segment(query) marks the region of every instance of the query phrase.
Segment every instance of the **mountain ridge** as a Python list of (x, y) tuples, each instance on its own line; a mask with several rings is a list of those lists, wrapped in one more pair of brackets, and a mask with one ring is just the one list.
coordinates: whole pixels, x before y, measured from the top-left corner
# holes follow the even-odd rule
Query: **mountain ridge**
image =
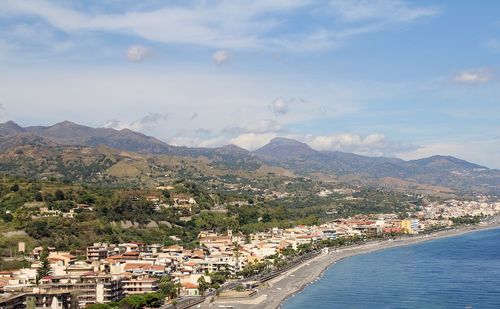
[(454, 157), (437, 155), (425, 158), (406, 161), (398, 158), (372, 157), (337, 151), (319, 151), (302, 142), (282, 137), (272, 139), (269, 143), (254, 151), (249, 151), (235, 145), (227, 145), (213, 148), (177, 146), (170, 145), (156, 138), (127, 129), (119, 130), (108, 128), (95, 128), (84, 126), (68, 121), (61, 122), (48, 127), (40, 126), (22, 127), (10, 121), (0, 125), (0, 147), (19, 147), (23, 144), (45, 143), (47, 148), (62, 145), (93, 147), (104, 146), (146, 155), (161, 155), (196, 158), (205, 157), (216, 167), (225, 170), (240, 170), (255, 171), (262, 166), (272, 166), (285, 169), (294, 174), (307, 176), (317, 173), (341, 177), (363, 179), (377, 182), (387, 178), (396, 178), (408, 182), (448, 187), (458, 190), (475, 190), (479, 188), (486, 188), (500, 191), (500, 171), (492, 169)]
[[(329, 156), (338, 159), (342, 157), (371, 158), (379, 163), (392, 162), (401, 162), (414, 163), (420, 166), (428, 164), (435, 160), (446, 160), (472, 168), (485, 169), (489, 168), (451, 156), (435, 155), (430, 157), (406, 161), (398, 158), (365, 156), (352, 153), (325, 150), (321, 151), (314, 149), (305, 143), (285, 137), (275, 137), (267, 144), (253, 151), (248, 150), (233, 144), (213, 148), (205, 147), (192, 147), (171, 145), (154, 137), (128, 129), (98, 128), (82, 125), (66, 120), (50, 126), (32, 126), (22, 127), (11, 120), (0, 124), (0, 135), (12, 135), (24, 133), (34, 134), (60, 144), (92, 146), (104, 145), (120, 149), (142, 153), (159, 154), (187, 155), (191, 149), (195, 154), (206, 154), (211, 151), (222, 152), (230, 152), (246, 154), (253, 154), (264, 157), (292, 158), (310, 156)], [(133, 141), (122, 145), (116, 141), (123, 140)], [(133, 142), (138, 143), (134, 146)], [(151, 145), (146, 146), (147, 142)]]

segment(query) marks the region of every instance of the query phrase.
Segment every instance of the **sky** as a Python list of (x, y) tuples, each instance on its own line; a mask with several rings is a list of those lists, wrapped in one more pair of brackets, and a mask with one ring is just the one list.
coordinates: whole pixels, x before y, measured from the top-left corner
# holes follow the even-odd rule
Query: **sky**
[(226, 1), (90, 0), (85, 1), (3, 0), (0, 5), (0, 121), (12, 120), (23, 126), (48, 125), (67, 120), (94, 127), (129, 128), (155, 137), (174, 145), (214, 147), (232, 143), (250, 150), (256, 149), (278, 136), (293, 138), (307, 143), (315, 149), (352, 152), (372, 156), (387, 156), (413, 159), (436, 155), (451, 155), (493, 168), (500, 168), (500, 2), (493, 0), (476, 1), (344, 0), (230, 0)]

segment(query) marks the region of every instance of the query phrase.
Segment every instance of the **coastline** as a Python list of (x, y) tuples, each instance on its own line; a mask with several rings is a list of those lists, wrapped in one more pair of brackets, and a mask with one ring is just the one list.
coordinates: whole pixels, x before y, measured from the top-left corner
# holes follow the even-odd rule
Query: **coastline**
[(458, 236), (463, 234), (492, 229), (500, 228), (500, 222), (496, 221), (488, 224), (473, 226), (467, 226), (435, 232), (430, 234), (420, 235), (392, 240), (381, 240), (352, 246), (329, 251), (301, 264), (290, 270), (267, 282), (267, 287), (259, 289), (255, 295), (247, 299), (217, 299), (212, 302), (205, 302), (198, 308), (215, 308), (231, 306), (234, 308), (267, 308), (271, 309), (280, 308), (284, 301), (298, 293), (310, 284), (320, 279), (327, 270), (338, 262), (346, 258), (353, 256), (396, 247), (406, 246), (443, 238)]

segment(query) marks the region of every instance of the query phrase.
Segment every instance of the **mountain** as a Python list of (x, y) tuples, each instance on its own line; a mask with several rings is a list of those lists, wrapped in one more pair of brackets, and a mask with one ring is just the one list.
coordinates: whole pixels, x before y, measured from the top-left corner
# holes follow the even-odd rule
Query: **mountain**
[[(500, 171), (494, 170), (450, 156), (434, 156), (417, 160), (405, 161), (397, 158), (371, 157), (336, 151), (318, 151), (302, 142), (286, 138), (275, 138), (261, 148), (251, 152), (234, 145), (229, 145), (213, 148), (173, 146), (153, 137), (127, 129), (119, 130), (108, 128), (93, 128), (66, 121), (47, 127), (40, 126), (22, 127), (11, 121), (0, 125), (0, 153), (4, 156), (1, 163), (12, 167), (21, 165), (8, 160), (14, 160), (16, 152), (22, 151), (25, 146), (38, 147), (39, 154), (48, 153), (55, 159), (60, 158), (48, 150), (52, 148), (64, 153), (72, 153), (73, 158), (80, 147), (86, 151), (103, 146), (149, 156), (189, 157), (195, 159), (202, 157), (208, 159), (208, 164), (219, 171), (241, 171), (254, 172), (264, 167), (281, 168), (283, 172), (305, 176), (312, 176), (316, 174), (325, 175), (349, 182), (354, 181), (361, 184), (385, 185), (387, 179), (391, 187), (403, 182), (405, 188), (421, 185), (439, 186), (461, 191), (500, 192)], [(95, 153), (96, 164), (103, 162), (103, 156)], [(85, 166), (85, 162), (81, 163), (82, 158), (78, 158), (76, 166)], [(32, 150), (30, 160), (36, 158), (36, 151)], [(108, 164), (95, 169), (95, 171), (107, 168), (109, 164), (107, 160)], [(50, 160), (42, 164), (50, 164)], [(7, 170), (0, 165), (1, 170)], [(119, 157), (112, 160), (121, 160)]]
[(270, 142), (254, 152), (258, 156), (265, 161), (283, 167), (302, 171), (306, 173), (309, 172), (328, 171), (342, 174), (363, 171), (376, 165), (387, 163), (399, 163), (404, 161), (399, 159), (376, 157), (367, 157), (351, 153), (324, 151), (318, 151), (313, 149), (306, 144), (292, 139), (282, 138), (274, 138)]
[(305, 159), (309, 157), (317, 155), (318, 151), (311, 149), (307, 144), (291, 139), (278, 137), (271, 140), (270, 142), (259, 149), (253, 152), (260, 156), (267, 158), (271, 160), (284, 160)]
[(7, 171), (13, 175), (28, 178), (33, 178), (54, 177), (70, 181), (75, 181), (83, 178), (87, 178), (105, 171), (115, 163), (121, 159), (118, 155), (114, 155), (110, 152), (100, 148), (84, 146), (75, 146), (61, 145), (39, 136), (29, 133), (23, 133), (18, 135), (4, 136), (0, 136), (0, 171)]
[(62, 145), (66, 145), (95, 147), (103, 145), (109, 147), (133, 152), (142, 154), (165, 155), (191, 157), (196, 158), (201, 156), (209, 158), (219, 167), (256, 170), (261, 166), (262, 162), (258, 161), (249, 151), (234, 145), (229, 145), (217, 148), (193, 148), (181, 146), (172, 146), (153, 137), (127, 129), (118, 130), (110, 128), (94, 128), (77, 124), (69, 121), (64, 121), (48, 127), (42, 126), (33, 126), (23, 128), (11, 121), (0, 125), (0, 135), (9, 136), (16, 136), (28, 134), (41, 137), (49, 141)]
[(486, 167), (482, 166), (463, 160), (450, 156), (444, 156), (436, 155), (431, 157), (415, 160), (408, 161), (407, 164), (409, 166), (415, 166), (421, 169), (425, 169), (429, 170), (434, 169), (442, 169), (444, 168), (458, 170), (487, 169)]
[(12, 121), (10, 121), (0, 124), (0, 135), (5, 135), (3, 136), (11, 135), (20, 134), (24, 132), (24, 129), (21, 127), (16, 123)]
[(109, 128), (94, 128), (76, 124), (68, 121), (66, 121), (47, 127), (37, 126), (24, 128), (24, 132), (27, 132), (42, 137), (60, 144), (69, 145), (91, 146), (93, 147), (101, 145), (141, 153), (150, 153), (155, 154), (166, 153), (171, 150), (171, 146), (155, 138), (127, 129), (117, 130)]
[(349, 153), (334, 151), (318, 151), (311, 148), (306, 144), (293, 140), (282, 138), (276, 138), (254, 152), (258, 158), (269, 164), (289, 169), (295, 172), (308, 175), (312, 173), (333, 174), (349, 182), (355, 181), (359, 184), (365, 184), (386, 185), (385, 181), (389, 181), (391, 187), (397, 186), (398, 182), (408, 189), (416, 188), (425, 185), (462, 191), (493, 192), (500, 192), (500, 171), (494, 170), (450, 156), (434, 156), (417, 160), (405, 161), (397, 158), (375, 157), (370, 157)]
[(432, 157), (415, 160), (407, 161), (395, 158), (379, 157), (371, 157), (336, 151), (318, 151), (313, 149), (306, 144), (292, 139), (282, 138), (274, 138), (270, 142), (253, 152), (258, 156), (264, 160), (278, 164), (311, 170), (320, 169), (343, 173), (358, 172), (367, 172), (371, 174), (380, 174), (377, 176), (387, 176), (405, 172), (411, 174), (433, 171), (458, 171), (487, 170), (486, 167), (472, 163), (450, 156), (441, 156), (437, 155)]

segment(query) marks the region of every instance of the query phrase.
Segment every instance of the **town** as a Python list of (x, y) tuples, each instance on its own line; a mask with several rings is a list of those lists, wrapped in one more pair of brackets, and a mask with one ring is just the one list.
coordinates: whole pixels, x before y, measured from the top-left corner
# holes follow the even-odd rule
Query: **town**
[[(402, 218), (396, 214), (360, 214), (347, 218), (342, 218), (317, 225), (299, 225), (289, 228), (272, 228), (266, 231), (245, 234), (228, 230), (224, 233), (206, 230), (199, 233), (196, 247), (188, 249), (179, 244), (167, 245), (154, 243), (148, 244), (140, 242), (118, 243), (97, 243), (75, 252), (61, 252), (52, 247), (37, 247), (27, 252), (24, 242), (18, 243), (18, 251), (24, 255), (30, 267), (0, 272), (0, 283), (2, 294), (0, 308), (16, 308), (30, 304), (37, 308), (48, 307), (55, 308), (84, 307), (94, 304), (104, 304), (116, 302), (131, 296), (147, 295), (144, 300), (149, 307), (159, 306), (164, 303), (176, 304), (180, 298), (197, 299), (208, 293), (219, 296), (239, 294), (251, 295), (255, 286), (246, 279), (281, 269), (314, 249), (328, 250), (330, 246), (339, 246), (372, 239), (391, 238), (426, 233), (460, 224), (474, 224), (485, 218), (494, 217), (500, 214), (500, 202), (491, 201), (485, 196), (479, 196), (474, 200), (447, 200), (441, 203), (431, 202)], [(189, 205), (195, 202), (187, 198), (184, 205)]]

